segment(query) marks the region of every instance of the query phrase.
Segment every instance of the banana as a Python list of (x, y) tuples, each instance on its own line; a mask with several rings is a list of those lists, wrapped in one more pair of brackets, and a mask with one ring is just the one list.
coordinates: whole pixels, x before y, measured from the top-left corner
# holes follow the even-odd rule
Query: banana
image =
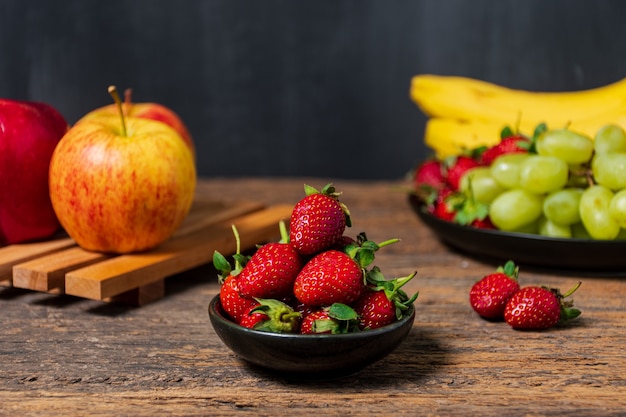
[[(426, 123), (424, 138), (425, 144), (431, 148), (439, 159), (443, 159), (449, 156), (458, 155), (465, 151), (482, 146), (492, 146), (500, 141), (500, 133), (507, 124), (503, 122), (474, 120), (470, 121), (448, 118), (429, 118)], [(626, 108), (622, 111), (593, 118), (571, 122), (567, 127), (573, 131), (584, 134), (593, 139), (597, 131), (603, 126), (609, 124), (617, 124), (626, 130)], [(537, 124), (524, 123), (517, 127), (509, 125), (513, 130), (525, 135), (531, 137)], [(567, 126), (552, 126), (548, 124), (548, 128), (561, 128)]]
[(459, 119), (472, 122), (477, 121), (488, 121), (514, 125), (521, 122), (532, 123), (543, 120), (550, 126), (564, 126), (577, 120), (594, 119), (602, 117), (608, 113), (626, 109), (626, 78), (601, 87), (580, 91), (558, 92), (535, 92), (512, 89), (471, 78), (423, 74), (412, 77), (410, 89), (410, 97), (427, 116)]
[(467, 150), (473, 149), (482, 146), (489, 146), (494, 145), (500, 141), (500, 133), (505, 124), (501, 124), (475, 121), (462, 121), (457, 119), (441, 118), (429, 118), (426, 123), (424, 139), (425, 144), (433, 150), (437, 158), (442, 160), (449, 156), (458, 155)]

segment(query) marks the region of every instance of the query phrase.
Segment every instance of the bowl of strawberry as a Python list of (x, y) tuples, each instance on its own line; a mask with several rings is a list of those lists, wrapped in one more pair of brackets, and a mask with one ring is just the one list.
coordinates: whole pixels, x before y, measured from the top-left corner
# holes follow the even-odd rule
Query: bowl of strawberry
[[(304, 379), (333, 379), (353, 374), (382, 359), (395, 350), (410, 333), (415, 319), (414, 303), (418, 294), (409, 296), (402, 288), (416, 276), (415, 272), (403, 277), (388, 279), (373, 262), (377, 251), (399, 240), (392, 239), (379, 243), (368, 240), (364, 232), (352, 238), (345, 234), (346, 227), (351, 227), (349, 211), (339, 200), (339, 194), (330, 183), (320, 191), (305, 185), (306, 196), (295, 205), (287, 228), (284, 222), (280, 222), (281, 240), (259, 245), (251, 255), (243, 256), (238, 249), (232, 264), (217, 251), (212, 259), (221, 285), (219, 293), (209, 302), (208, 313), (215, 332), (225, 345), (246, 362), (289, 378)], [(239, 242), (237, 230), (233, 227), (235, 238)]]

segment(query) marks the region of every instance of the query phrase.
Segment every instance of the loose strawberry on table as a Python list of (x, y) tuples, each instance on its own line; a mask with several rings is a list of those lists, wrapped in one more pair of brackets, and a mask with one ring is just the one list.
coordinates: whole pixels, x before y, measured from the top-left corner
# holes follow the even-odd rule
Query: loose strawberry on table
[(508, 301), (520, 288), (518, 280), (519, 269), (513, 261), (509, 261), (503, 266), (498, 267), (495, 272), (487, 275), (482, 278), (472, 286), (469, 296), (471, 306), (481, 317), (493, 320), (503, 320), (505, 307)]
[(507, 303), (504, 313), (505, 320), (512, 328), (520, 330), (541, 330), (550, 328), (577, 317), (581, 314), (580, 310), (573, 308), (573, 301), (564, 301), (564, 299), (572, 295), (579, 287), (582, 283), (578, 282), (574, 287), (564, 294), (557, 289), (545, 287), (533, 286), (523, 288), (514, 294)]

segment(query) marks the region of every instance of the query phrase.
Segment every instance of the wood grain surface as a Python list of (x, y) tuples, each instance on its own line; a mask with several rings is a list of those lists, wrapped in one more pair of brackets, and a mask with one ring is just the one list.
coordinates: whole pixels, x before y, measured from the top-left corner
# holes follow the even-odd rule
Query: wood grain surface
[[(569, 289), (578, 280), (584, 281), (574, 298), (583, 315), (568, 326), (542, 332), (514, 332), (506, 324), (487, 322), (477, 317), (468, 304), (468, 292), (473, 282), (496, 267), (498, 262), (470, 258), (441, 244), (419, 221), (394, 182), (335, 182), (352, 214), (354, 234), (364, 231), (375, 242), (397, 236), (402, 241), (378, 252), (376, 263), (387, 276), (403, 276), (417, 269), (418, 274), (406, 290), (421, 292), (416, 304), (417, 318), (409, 336), (392, 355), (355, 375), (340, 380), (309, 383), (291, 381), (244, 364), (216, 338), (207, 316), (207, 303), (219, 290), (215, 273), (210, 263), (165, 280), (165, 298), (137, 308), (65, 295), (55, 295), (14, 288), (0, 288), (0, 415), (207, 416), (343, 415), (516, 416), (618, 416), (626, 414), (626, 272), (612, 276), (548, 271), (522, 266), (519, 277), (524, 284), (542, 283)], [(269, 204), (293, 204), (303, 195), (302, 183), (323, 187), (325, 178), (301, 179), (217, 179), (200, 182), (199, 192), (208, 196), (242, 197)]]

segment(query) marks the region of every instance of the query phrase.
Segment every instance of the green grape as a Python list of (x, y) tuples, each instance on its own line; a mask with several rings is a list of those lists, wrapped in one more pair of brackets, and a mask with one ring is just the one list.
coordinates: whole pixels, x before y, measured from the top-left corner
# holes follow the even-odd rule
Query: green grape
[(498, 157), (493, 161), (490, 167), (492, 177), (503, 187), (507, 189), (515, 188), (519, 186), (519, 178), (520, 164), (530, 156), (528, 153), (513, 153), (511, 154), (505, 154)]
[(594, 144), (594, 149), (596, 154), (600, 154), (620, 152), (626, 152), (626, 133), (621, 126), (613, 124), (609, 124), (600, 128), (595, 135)]
[(538, 233), (543, 236), (559, 238), (572, 238), (572, 233), (570, 225), (560, 225), (553, 222), (547, 218), (542, 216), (539, 220), (538, 229)]
[(626, 240), (626, 229), (622, 228), (621, 228), (619, 233), (618, 234), (616, 238), (616, 240)]
[(567, 129), (559, 129), (555, 130), (550, 130), (546, 131), (537, 138), (535, 146), (538, 155), (557, 157), (569, 164), (578, 164), (587, 162), (591, 159), (594, 149), (594, 143), (592, 139), (586, 136)]
[(491, 175), (490, 167), (480, 167), (469, 169), (460, 180), (460, 190), (464, 192), (469, 192), (471, 189), (471, 195), (476, 201), (488, 204), (498, 195), (502, 193), (505, 189), (497, 183)]
[(609, 207), (609, 212), (615, 221), (619, 224), (621, 228), (626, 228), (626, 189), (623, 189), (614, 194), (611, 200)]
[(494, 225), (500, 230), (509, 231), (517, 231), (529, 225), (538, 220), (542, 213), (542, 209), (543, 197), (522, 189), (513, 189), (503, 192), (490, 203), (489, 216)]
[(569, 171), (567, 163), (561, 159), (553, 156), (548, 156), (532, 155), (521, 163), (519, 177), (520, 179), (519, 184), (521, 188), (536, 194), (545, 194), (562, 188), (568, 183)]
[(593, 239), (598, 239), (612, 240), (616, 238), (620, 230), (620, 226), (615, 219), (611, 216), (609, 208), (614, 194), (609, 188), (601, 185), (594, 185), (584, 190), (580, 200), (580, 210), (581, 220), (586, 230)]
[(566, 188), (552, 192), (547, 195), (543, 202), (543, 215), (552, 222), (559, 225), (568, 226), (580, 222), (580, 218), (579, 205), (583, 190), (579, 188)]
[(626, 152), (615, 152), (595, 155), (592, 161), (592, 171), (594, 179), (596, 183), (607, 187), (612, 190), (618, 190), (626, 188)]

